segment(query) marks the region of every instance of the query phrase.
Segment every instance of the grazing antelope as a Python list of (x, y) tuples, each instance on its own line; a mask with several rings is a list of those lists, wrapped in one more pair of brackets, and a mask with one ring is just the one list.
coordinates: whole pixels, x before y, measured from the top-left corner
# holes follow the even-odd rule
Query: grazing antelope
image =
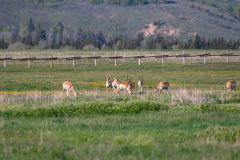
[(117, 75), (115, 78), (114, 76), (114, 81), (112, 83), (112, 87), (114, 90), (115, 92), (117, 88), (117, 83), (118, 79)]
[(139, 77), (138, 84), (138, 89), (139, 93), (142, 93), (143, 91), (143, 76), (141, 77)]
[(106, 84), (106, 89), (111, 88), (112, 88), (112, 81), (110, 81), (110, 76), (107, 76), (106, 74), (107, 81), (106, 79), (106, 83), (105, 86)]
[(154, 91), (156, 92), (160, 91), (160, 93), (164, 90), (168, 91), (169, 86), (169, 82), (163, 81), (161, 81), (155, 89)]
[(228, 90), (232, 90), (230, 91), (235, 90), (236, 92), (236, 82), (233, 80), (228, 80), (226, 84), (226, 89)]
[(128, 80), (128, 82), (117, 80), (119, 79), (115, 79), (116, 81), (115, 80), (116, 84), (116, 94), (119, 94), (121, 90), (126, 90), (130, 96), (131, 95), (133, 94), (134, 85), (135, 84), (131, 82), (131, 79)]
[(133, 90), (135, 88), (135, 84), (132, 82), (131, 77), (129, 78), (127, 77), (128, 82), (132, 87)]
[(74, 88), (72, 83), (70, 81), (66, 81), (62, 83), (63, 91), (66, 92), (66, 93), (69, 97), (72, 92), (75, 97), (76, 97), (78, 93)]

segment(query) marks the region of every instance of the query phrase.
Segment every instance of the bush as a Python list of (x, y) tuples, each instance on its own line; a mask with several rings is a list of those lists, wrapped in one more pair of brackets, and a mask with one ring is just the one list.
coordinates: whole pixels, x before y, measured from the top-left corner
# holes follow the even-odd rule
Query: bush
[(13, 51), (18, 50), (31, 49), (31, 46), (24, 44), (20, 42), (15, 42), (17, 43), (13, 43), (8, 46), (9, 51), (10, 50), (15, 50)]
[(198, 133), (197, 132), (197, 137), (205, 139), (209, 141), (223, 141), (231, 143), (234, 143), (238, 141), (240, 134), (240, 130), (238, 128), (230, 127), (226, 127), (216, 126), (214, 127), (209, 127), (202, 131)]
[(51, 106), (42, 108), (19, 108), (11, 109), (3, 111), (0, 112), (0, 116), (15, 117), (22, 117), (20, 116), (27, 117), (71, 117), (78, 116), (84, 114), (107, 114), (128, 113), (139, 113), (143, 111), (150, 111), (167, 110), (168, 106), (163, 104), (145, 101), (139, 101), (135, 102), (126, 102), (128, 103), (121, 102), (117, 103), (109, 102), (94, 102), (84, 103), (86, 102), (80, 103), (63, 103), (59, 105), (55, 106)]
[(97, 48), (92, 44), (87, 44), (89, 45), (85, 45), (83, 49), (86, 50), (96, 50)]
[(217, 104), (219, 105), (213, 104), (203, 104), (202, 106), (201, 104), (200, 110), (203, 112), (221, 112), (236, 113), (240, 113), (240, 106), (237, 104)]

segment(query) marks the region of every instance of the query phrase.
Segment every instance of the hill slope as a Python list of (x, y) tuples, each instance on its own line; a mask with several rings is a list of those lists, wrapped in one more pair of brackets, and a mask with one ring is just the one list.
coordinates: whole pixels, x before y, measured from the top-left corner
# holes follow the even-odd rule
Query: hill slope
[(148, 34), (160, 33), (166, 36), (170, 36), (184, 38), (188, 37), (197, 33), (198, 34), (210, 38), (223, 36), (227, 38), (240, 38), (240, 21), (236, 19), (228, 13), (206, 4), (207, 5), (202, 5), (201, 1), (193, 3), (186, 0), (176, 0), (176, 3), (170, 4), (159, 4), (139, 5), (133, 6), (113, 5), (97, 4), (99, 5), (92, 4), (87, 0), (53, 0), (49, 1), (39, 0), (38, 1), (32, 0), (1, 0), (0, 11), (0, 26), (3, 27), (14, 25), (26, 24), (31, 17), (35, 23), (41, 22), (47, 28), (54, 26), (58, 22), (62, 22), (68, 29), (68, 27), (76, 29), (81, 26), (84, 29), (89, 29), (95, 31), (101, 30), (106, 33), (110, 34), (119, 33), (128, 35), (131, 37), (136, 36), (137, 33), (142, 31)]

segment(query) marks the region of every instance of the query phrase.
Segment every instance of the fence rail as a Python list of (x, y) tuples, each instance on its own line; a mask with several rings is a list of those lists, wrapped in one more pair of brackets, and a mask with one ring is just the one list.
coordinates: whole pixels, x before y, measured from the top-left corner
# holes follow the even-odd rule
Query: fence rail
[(170, 54), (154, 55), (140, 55), (140, 52), (139, 55), (125, 56), (116, 55), (115, 53), (115, 56), (95, 56), (97, 55), (91, 56), (74, 56), (76, 55), (70, 56), (57, 56), (39, 57), (31, 57), (30, 55), (27, 57), (15, 57), (9, 56), (4, 55), (4, 57), (0, 57), (0, 61), (3, 61), (4, 63), (4, 67), (7, 67), (7, 61), (26, 61), (28, 62), (28, 66), (30, 69), (31, 65), (31, 61), (51, 61), (51, 67), (53, 67), (53, 62), (56, 60), (68, 60), (73, 62), (73, 68), (75, 65), (75, 60), (94, 60), (95, 67), (97, 64), (97, 60), (105, 59), (114, 60), (115, 60), (115, 66), (118, 59), (136, 59), (138, 60), (138, 64), (141, 65), (141, 59), (161, 59), (162, 64), (164, 63), (164, 59), (167, 58), (175, 58), (177, 59), (182, 58), (182, 63), (185, 64), (186, 60), (186, 58), (203, 58), (204, 65), (206, 62), (206, 58), (211, 57), (226, 57), (227, 62), (229, 62), (229, 57), (240, 57), (240, 54), (229, 53), (219, 54), (203, 53), (205, 54), (185, 54), (183, 51), (183, 54), (178, 54), (174, 55)]

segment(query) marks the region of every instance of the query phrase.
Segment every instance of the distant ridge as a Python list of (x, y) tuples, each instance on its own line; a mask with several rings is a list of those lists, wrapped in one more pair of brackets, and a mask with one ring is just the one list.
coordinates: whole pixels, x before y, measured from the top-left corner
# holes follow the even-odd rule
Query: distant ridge
[[(0, 24), (1, 30), (12, 25), (19, 26), (27, 23), (31, 17), (35, 23), (41, 22), (45, 28), (50, 28), (60, 22), (64, 24), (65, 28), (72, 28), (76, 30), (80, 27), (87, 30), (99, 31), (100, 30), (107, 34), (124, 34), (134, 38), (139, 32), (147, 32), (154, 28), (151, 34), (159, 33), (164, 36), (175, 37), (182, 39), (186, 39), (191, 36), (197, 34), (203, 37), (209, 38), (218, 37), (224, 37), (227, 39), (236, 39), (240, 37), (240, 21), (230, 14), (208, 5), (196, 2), (192, 2), (187, 0), (168, 0), (166, 4), (154, 4), (129, 6), (117, 5), (108, 5), (102, 4), (96, 5), (87, 0), (1, 0), (0, 11)], [(219, 3), (223, 3), (220, 0)]]

